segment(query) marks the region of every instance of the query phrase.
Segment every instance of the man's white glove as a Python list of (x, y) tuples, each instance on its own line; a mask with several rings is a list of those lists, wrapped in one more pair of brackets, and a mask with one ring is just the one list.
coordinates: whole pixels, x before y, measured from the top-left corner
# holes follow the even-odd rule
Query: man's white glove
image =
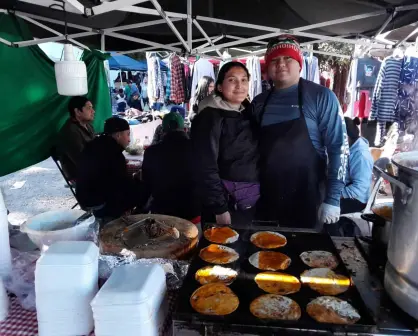
[(331, 205), (326, 203), (322, 203), (319, 209), (319, 213), (318, 214), (320, 223), (329, 224), (337, 223), (340, 217), (340, 207)]

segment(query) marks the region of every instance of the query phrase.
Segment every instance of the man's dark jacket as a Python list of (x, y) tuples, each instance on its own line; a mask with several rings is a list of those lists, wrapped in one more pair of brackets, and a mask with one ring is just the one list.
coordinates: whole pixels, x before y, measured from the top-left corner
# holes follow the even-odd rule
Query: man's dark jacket
[(126, 210), (130, 209), (136, 205), (138, 201), (139, 189), (139, 183), (130, 176), (127, 171), (126, 160), (123, 154), (123, 148), (111, 136), (105, 135), (101, 135), (86, 145), (81, 155), (78, 167), (78, 175), (76, 189), (77, 199), (82, 207), (93, 207), (104, 204), (105, 208), (102, 212), (103, 216), (117, 217), (122, 215)]

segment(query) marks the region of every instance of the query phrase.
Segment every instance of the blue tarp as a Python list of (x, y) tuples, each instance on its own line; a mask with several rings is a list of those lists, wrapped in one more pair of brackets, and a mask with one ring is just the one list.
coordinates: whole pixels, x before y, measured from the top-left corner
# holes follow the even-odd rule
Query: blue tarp
[(138, 61), (134, 59), (124, 55), (119, 54), (115, 52), (111, 52), (111, 56), (108, 60), (109, 62), (109, 66), (111, 70), (134, 71), (147, 71), (147, 65), (146, 61)]

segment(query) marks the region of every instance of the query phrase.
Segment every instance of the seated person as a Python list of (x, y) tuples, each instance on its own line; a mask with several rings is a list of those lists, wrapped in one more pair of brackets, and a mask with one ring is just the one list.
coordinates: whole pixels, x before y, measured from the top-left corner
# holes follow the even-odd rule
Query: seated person
[(124, 149), (130, 144), (130, 130), (128, 122), (121, 118), (113, 117), (106, 120), (104, 127), (104, 134), (96, 138), (87, 145), (82, 153), (78, 167), (78, 176), (76, 190), (77, 199), (82, 207), (95, 207), (103, 205), (104, 207), (95, 213), (100, 217), (119, 217), (129, 210), (132, 210), (138, 202), (139, 198), (139, 183), (133, 176), (128, 174), (125, 156), (123, 154)]
[(117, 112), (125, 112), (125, 110), (127, 106), (126, 96), (123, 89), (119, 89), (119, 92), (117, 96), (116, 97), (117, 108)]
[(345, 121), (347, 130), (347, 134), (350, 148), (350, 155), (348, 161), (348, 169), (346, 179), (346, 184), (342, 192), (341, 207), (341, 214), (360, 212), (365, 208), (370, 195), (370, 189), (372, 180), (373, 166), (373, 159), (369, 147), (368, 141), (364, 138), (359, 136), (359, 123), (352, 119), (345, 116)]
[(129, 104), (130, 107), (136, 109), (140, 111), (142, 111), (142, 107), (141, 102), (139, 99), (139, 94), (138, 92), (134, 92), (131, 97)]
[(162, 129), (165, 134), (161, 142), (146, 149), (144, 154), (144, 158), (142, 168), (142, 184), (140, 208), (144, 208), (151, 195), (152, 197), (151, 205), (149, 210), (153, 213), (169, 215), (189, 220), (195, 222), (196, 217), (200, 216), (200, 203), (196, 191), (197, 185), (195, 179), (196, 170), (191, 141), (189, 140), (184, 131), (184, 121), (180, 114), (171, 112), (163, 117)]
[(68, 109), (70, 116), (63, 126), (61, 128), (58, 134), (56, 145), (57, 153), (65, 174), (68, 180), (75, 180), (77, 177), (77, 166), (79, 159), (81, 153), (87, 143), (94, 139), (95, 136), (93, 127), (91, 124), (94, 119), (95, 112), (92, 103), (87, 97), (81, 96), (75, 96), (70, 99), (68, 106)]

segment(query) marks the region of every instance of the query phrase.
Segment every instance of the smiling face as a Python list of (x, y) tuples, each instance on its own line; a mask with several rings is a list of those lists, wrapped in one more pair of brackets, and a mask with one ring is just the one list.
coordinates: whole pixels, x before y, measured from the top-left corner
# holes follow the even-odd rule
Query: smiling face
[(300, 66), (298, 62), (294, 59), (288, 56), (278, 56), (271, 60), (268, 66), (268, 74), (275, 84), (276, 87), (281, 88), (286, 88), (298, 83), (300, 76)]
[(247, 72), (243, 68), (239, 67), (232, 67), (226, 74), (224, 79), (222, 83), (218, 85), (217, 89), (222, 93), (224, 100), (234, 105), (238, 105), (242, 103), (246, 99), (248, 95), (249, 85), (249, 80)]

